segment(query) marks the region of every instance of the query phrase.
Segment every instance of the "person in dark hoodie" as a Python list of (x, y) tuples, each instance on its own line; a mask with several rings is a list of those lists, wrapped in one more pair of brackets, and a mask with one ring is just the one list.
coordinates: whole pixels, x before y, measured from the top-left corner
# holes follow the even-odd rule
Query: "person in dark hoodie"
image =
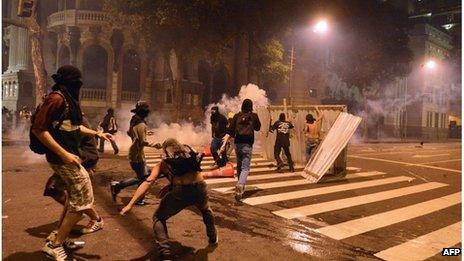
[[(117, 182), (115, 181), (111, 182), (110, 188), (113, 200), (116, 201), (117, 194), (124, 188), (135, 185), (140, 185), (148, 175), (147, 165), (145, 159), (144, 148), (145, 146), (156, 147), (154, 143), (150, 143), (146, 140), (147, 132), (147, 127), (145, 119), (149, 114), (150, 112), (149, 104), (144, 101), (138, 101), (134, 110), (130, 110), (134, 114), (130, 121), (130, 126), (127, 133), (131, 137), (132, 143), (130, 147), (128, 156), (131, 167), (134, 171), (137, 177), (127, 179)], [(136, 204), (139, 205), (144, 205), (146, 204), (142, 196)]]
[(235, 197), (236, 201), (241, 201), (245, 189), (245, 185), (250, 168), (252, 153), (252, 149), (254, 141), (254, 131), (259, 131), (261, 127), (261, 123), (257, 114), (253, 112), (253, 102), (249, 99), (245, 99), (242, 103), (241, 110), (239, 113), (235, 114), (224, 138), (224, 142), (220, 150), (221, 152), (225, 151), (227, 143), (231, 137), (234, 137), (235, 149), (237, 160), (237, 171), (238, 181), (236, 188)]
[(291, 172), (294, 172), (294, 165), (290, 151), (289, 146), (290, 148), (290, 129), (293, 129), (294, 127), (292, 123), (286, 120), (285, 113), (280, 113), (279, 120), (274, 123), (270, 128), (271, 132), (277, 129), (276, 139), (274, 147), (274, 156), (277, 162), (277, 170), (280, 171), (284, 164), (280, 156), (281, 150), (283, 149), (288, 161), (289, 168)]
[(218, 151), (221, 147), (223, 142), (223, 137), (225, 136), (228, 123), (227, 118), (219, 112), (218, 106), (213, 106), (211, 109), (211, 116), (210, 118), (212, 134), (211, 149), (211, 153), (215, 162), (215, 168), (219, 168), (225, 166), (228, 160), (226, 150), (218, 155)]
[(82, 125), (82, 114), (79, 102), (79, 92), (83, 83), (80, 79), (82, 75), (79, 69), (70, 65), (66, 65), (59, 68), (52, 77), (56, 84), (52, 88), (53, 92), (48, 95), (35, 113), (31, 133), (39, 142), (38, 146), (45, 151), (46, 158), (53, 170), (64, 182), (68, 192), (67, 211), (53, 241), (47, 242), (42, 251), (55, 260), (68, 260), (64, 245), (72, 228), (81, 218), (84, 213), (89, 216), (96, 226), (103, 225), (103, 221), (94, 208), (94, 196), (91, 181), (88, 173), (82, 165), (80, 145), (83, 136), (102, 138), (108, 140), (112, 138), (111, 134), (97, 132)]
[[(107, 113), (104, 117), (102, 121), (99, 125), (103, 130), (104, 133), (109, 133), (113, 135), (117, 133), (118, 127), (118, 126), (114, 113), (114, 109), (110, 107), (107, 111)], [(119, 150), (117, 145), (115, 141), (113, 140), (110, 142), (111, 144), (115, 155), (118, 154)], [(105, 140), (100, 140), (99, 150), (98, 151), (102, 153), (104, 152), (104, 146)]]

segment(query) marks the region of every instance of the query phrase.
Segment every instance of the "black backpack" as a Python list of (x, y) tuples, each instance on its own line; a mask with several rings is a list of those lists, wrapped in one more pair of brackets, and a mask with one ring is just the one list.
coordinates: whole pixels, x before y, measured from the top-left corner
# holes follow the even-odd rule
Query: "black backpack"
[[(31, 117), (31, 124), (29, 132), (29, 136), (30, 140), (29, 148), (35, 153), (40, 154), (44, 154), (50, 151), (49, 150), (33, 133), (32, 130), (35, 121), (36, 115), (40, 109), (43, 104), (44, 103), (40, 103), (36, 108), (34, 112)], [(58, 121), (58, 124), (53, 129), (58, 130), (61, 126), (67, 115), (69, 111), (69, 106), (63, 94), (59, 91), (54, 91), (47, 95), (47, 96), (53, 93), (56, 93), (60, 95), (63, 99), (65, 103), (65, 109), (63, 113), (61, 115)]]
[(252, 117), (252, 112), (248, 112), (246, 113), (240, 113), (237, 118), (236, 126), (236, 130), (235, 131), (236, 135), (245, 136), (253, 136), (254, 134), (253, 122)]
[(201, 162), (204, 154), (198, 155), (200, 154), (187, 145), (182, 145), (182, 150), (174, 152), (169, 152), (164, 148), (164, 155), (165, 153), (164, 159), (163, 157), (164, 162), (168, 164), (171, 171), (174, 176), (182, 176), (188, 173), (200, 171), (201, 173)]

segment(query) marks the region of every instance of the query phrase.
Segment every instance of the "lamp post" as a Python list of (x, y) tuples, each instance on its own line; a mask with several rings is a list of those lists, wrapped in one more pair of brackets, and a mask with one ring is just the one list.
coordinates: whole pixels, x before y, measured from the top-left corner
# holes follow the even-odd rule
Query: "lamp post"
[[(289, 82), (289, 101), (292, 106), (293, 106), (293, 95), (292, 91), (293, 87), (293, 74), (295, 63), (295, 47), (294, 38), (292, 36), (291, 50), (290, 57), (290, 61)], [(312, 28), (312, 31), (316, 34), (320, 35), (324, 35), (328, 32), (329, 28), (329, 25), (326, 19), (321, 19), (314, 24)], [(326, 64), (326, 69), (328, 65), (328, 53), (327, 55)]]

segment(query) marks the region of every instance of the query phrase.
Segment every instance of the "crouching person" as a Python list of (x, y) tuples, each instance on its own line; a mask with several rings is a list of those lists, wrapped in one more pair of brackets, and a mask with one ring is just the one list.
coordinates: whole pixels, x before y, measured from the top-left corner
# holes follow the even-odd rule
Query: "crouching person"
[(168, 219), (187, 207), (194, 205), (199, 209), (203, 217), (203, 221), (206, 227), (206, 233), (209, 239), (210, 246), (216, 246), (218, 241), (217, 232), (215, 226), (213, 214), (208, 202), (208, 195), (205, 183), (201, 174), (200, 164), (201, 160), (196, 152), (188, 146), (180, 144), (176, 139), (168, 139), (162, 144), (163, 154), (163, 160), (154, 167), (150, 175), (138, 188), (129, 203), (121, 210), (120, 214), (123, 215), (129, 212), (138, 199), (144, 195), (157, 178), (160, 173), (164, 173), (170, 182), (167, 192), (162, 199), (153, 217), (153, 228), (156, 240), (158, 244), (159, 253), (162, 260), (167, 259), (171, 256), (166, 223)]

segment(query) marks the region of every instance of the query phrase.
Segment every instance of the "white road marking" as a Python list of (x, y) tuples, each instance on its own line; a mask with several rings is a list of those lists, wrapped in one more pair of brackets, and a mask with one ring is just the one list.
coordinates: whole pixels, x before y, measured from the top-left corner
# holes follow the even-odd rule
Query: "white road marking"
[(435, 212), (452, 206), (461, 203), (461, 193), (459, 192), (453, 194), (416, 204), (409, 206), (396, 209), (378, 214), (349, 221), (321, 228), (316, 231), (337, 240), (340, 240), (364, 233), (370, 231), (408, 220)]
[(451, 155), (448, 153), (445, 153), (443, 154), (426, 155), (421, 155), (417, 154), (412, 156), (412, 158), (429, 158), (433, 157), (446, 156)]
[(459, 170), (438, 167), (425, 165), (423, 164), (417, 164), (405, 162), (398, 161), (392, 160), (381, 159), (368, 157), (356, 156), (352, 155), (348, 155), (348, 157), (362, 159), (372, 160), (385, 162), (392, 163), (401, 164), (409, 166), (416, 166), (421, 167), (434, 169), (452, 172), (459, 173), (461, 173), (461, 171)]
[(289, 219), (303, 217), (318, 214), (335, 210), (338, 210), (360, 205), (381, 201), (426, 191), (446, 186), (447, 184), (433, 182), (403, 188), (395, 189), (381, 192), (348, 198), (326, 202), (299, 207), (275, 211), (273, 213), (279, 216)]
[[(269, 174), (255, 175), (251, 175), (247, 177), (247, 181), (250, 180), (255, 180), (272, 179), (276, 178), (293, 177), (301, 177), (298, 173), (290, 172), (288, 173)], [(238, 180), (235, 178), (211, 178), (205, 180), (207, 184), (216, 184), (232, 182), (236, 182)]]
[[(362, 153), (355, 153), (351, 155), (360, 156), (381, 155), (396, 154), (400, 153), (398, 152), (404, 153), (408, 153), (410, 154), (419, 152), (418, 149), (410, 150), (399, 149), (397, 150), (385, 152), (380, 152)], [(455, 150), (457, 150), (461, 151), (461, 149), (459, 148), (451, 148), (449, 149), (443, 149), (429, 150), (425, 150), (425, 152), (435, 152), (442, 151), (447, 152)]]
[(428, 164), (443, 163), (450, 162), (461, 161), (461, 159), (452, 159), (450, 160), (446, 160), (436, 161), (430, 162), (420, 163), (423, 164)]
[(354, 167), (346, 167), (346, 170), (349, 171), (360, 171), (361, 169), (362, 168)]
[(406, 181), (413, 180), (412, 178), (404, 176), (400, 176), (398, 177), (387, 178), (383, 179), (366, 181), (326, 187), (303, 190), (296, 191), (269, 195), (256, 197), (247, 198), (243, 200), (243, 202), (252, 205), (257, 205), (277, 202), (315, 196), (333, 193), (364, 188), (372, 187), (376, 186), (389, 184)]
[(444, 247), (451, 247), (461, 242), (461, 221), (451, 225), (414, 239), (393, 247), (386, 249), (374, 255), (385, 260), (405, 261), (414, 260), (424, 260), (433, 256), (441, 252)]
[[(301, 185), (312, 185), (305, 179), (299, 179), (297, 180), (290, 180), (278, 182), (274, 182), (257, 184), (253, 184), (254, 190), (259, 190), (275, 188), (294, 186)], [(378, 172), (374, 171), (375, 172), (370, 172), (351, 174), (346, 176), (346, 179), (349, 179), (363, 177), (367, 177), (386, 174), (382, 172)], [(233, 192), (234, 187), (223, 187), (225, 188), (220, 188), (212, 189), (215, 191), (223, 193), (229, 193)]]

